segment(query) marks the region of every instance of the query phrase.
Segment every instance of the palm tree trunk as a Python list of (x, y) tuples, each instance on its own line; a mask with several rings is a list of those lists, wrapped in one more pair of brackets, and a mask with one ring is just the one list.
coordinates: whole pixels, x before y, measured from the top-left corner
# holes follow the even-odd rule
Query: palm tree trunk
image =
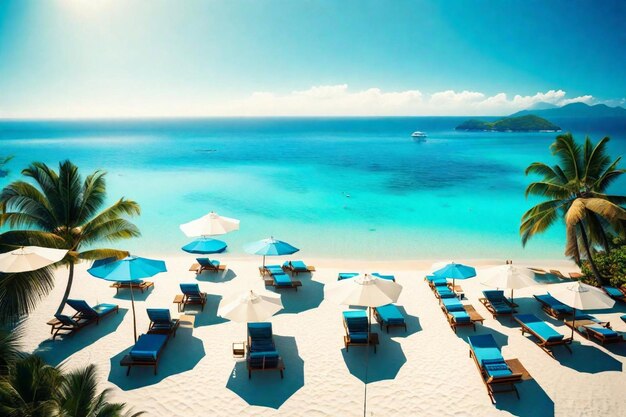
[(587, 235), (582, 222), (579, 225), (581, 235), (587, 256), (589, 262), (593, 273), (598, 284), (602, 286), (604, 284), (603, 279), (598, 270), (593, 260), (591, 252)]
[(70, 260), (69, 267), (69, 273), (68, 280), (65, 292), (62, 300), (56, 312), (56, 314), (61, 314), (69, 297), (70, 292), (73, 281), (74, 269), (74, 262)]

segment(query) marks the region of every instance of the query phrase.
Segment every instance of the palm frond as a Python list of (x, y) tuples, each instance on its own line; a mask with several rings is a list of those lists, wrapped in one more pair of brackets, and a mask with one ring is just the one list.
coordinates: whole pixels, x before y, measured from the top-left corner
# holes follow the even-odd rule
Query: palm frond
[(554, 168), (544, 163), (539, 162), (535, 162), (529, 165), (525, 171), (525, 175), (529, 175), (531, 174), (538, 175), (543, 177), (543, 181), (548, 182), (560, 182), (561, 178), (559, 174), (554, 170)]
[(574, 179), (579, 180), (580, 178), (581, 152), (580, 146), (576, 144), (571, 133), (567, 133), (557, 136), (555, 142), (551, 145), (552, 153), (559, 158), (561, 167), (565, 175), (570, 181)]
[(104, 241), (113, 242), (122, 239), (126, 239), (141, 236), (139, 229), (132, 223), (125, 219), (117, 218), (96, 225), (84, 231), (81, 242), (87, 244), (99, 241)]
[(81, 259), (86, 260), (95, 260), (113, 257), (117, 259), (122, 259), (130, 255), (128, 251), (113, 249), (94, 249), (82, 252), (77, 256)]
[[(59, 236), (53, 233), (34, 230), (11, 230), (0, 235), (0, 246), (5, 246), (9, 251), (21, 246), (38, 246), (63, 249), (67, 249), (67, 242)], [(0, 250), (0, 252), (5, 252), (5, 250)]]
[(106, 198), (106, 183), (104, 177), (106, 173), (98, 170), (86, 177), (83, 186), (83, 194), (80, 209), (77, 216), (78, 220), (78, 223), (83, 224), (87, 222), (96, 215), (97, 211), (102, 207)]
[(22, 328), (19, 327), (11, 330), (0, 330), (0, 377), (7, 374), (9, 370), (9, 366), (13, 364), (17, 360), (23, 357), (21, 347), (20, 339), (23, 333)]
[(534, 182), (528, 185), (525, 194), (527, 198), (530, 195), (535, 195), (549, 197), (553, 199), (562, 199), (569, 198), (572, 194), (571, 190), (567, 186), (548, 182)]
[(523, 218), (525, 219), (520, 226), (520, 231), (523, 246), (525, 246), (528, 240), (533, 236), (546, 230), (555, 222), (558, 217), (558, 211), (556, 207), (552, 207), (543, 210), (534, 212), (530, 214), (528, 212), (524, 214)]
[[(31, 184), (21, 181), (15, 181), (3, 189), (0, 198), (0, 208), (3, 213), (12, 212), (20, 212), (32, 216), (34, 220), (31, 224), (36, 224), (41, 228), (50, 230), (55, 223), (54, 215), (52, 212), (44, 195)], [(19, 227), (24, 225), (19, 223), (13, 223), (11, 227)]]
[(603, 172), (610, 165), (610, 158), (606, 153), (606, 146), (609, 141), (609, 137), (604, 137), (594, 146), (589, 138), (586, 138), (584, 146), (584, 154), (585, 168), (583, 176), (583, 182), (587, 184), (595, 182), (599, 178), (601, 177)]
[(34, 309), (39, 301), (49, 293), (54, 286), (54, 278), (51, 267), (31, 271), (19, 273), (0, 274), (0, 321), (4, 323), (15, 324), (24, 316), (30, 314)]

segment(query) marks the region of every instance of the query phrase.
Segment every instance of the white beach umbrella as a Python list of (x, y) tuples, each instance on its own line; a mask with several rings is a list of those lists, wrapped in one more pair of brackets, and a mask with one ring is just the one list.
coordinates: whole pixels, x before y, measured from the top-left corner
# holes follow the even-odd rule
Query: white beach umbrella
[(364, 274), (356, 277), (339, 281), (328, 286), (328, 290), (332, 298), (337, 299), (340, 304), (349, 305), (355, 305), (367, 307), (377, 307), (396, 302), (402, 290), (402, 286), (392, 281), (384, 279), (368, 274)]
[(237, 322), (258, 322), (263, 321), (274, 315), (283, 308), (280, 295), (268, 292), (259, 293), (249, 290), (224, 297), (220, 302), (217, 313), (221, 317)]
[(507, 264), (505, 265), (500, 265), (481, 272), (483, 278), (481, 281), (482, 284), (490, 287), (494, 287), (498, 289), (511, 289), (511, 302), (513, 302), (513, 290), (533, 286), (538, 284), (534, 279), (534, 273), (528, 269), (515, 266), (511, 264)]
[(211, 212), (206, 215), (194, 220), (179, 226), (186, 236), (191, 237), (206, 236), (221, 235), (233, 231), (238, 230), (240, 222), (239, 220), (232, 218), (221, 216), (214, 212)]
[(31, 271), (43, 268), (62, 260), (68, 251), (64, 249), (58, 249), (35, 246), (24, 246), (9, 252), (0, 254), (0, 272), (9, 273), (15, 273)]
[(615, 300), (611, 298), (599, 288), (578, 281), (565, 283), (550, 285), (550, 295), (562, 303), (571, 307), (574, 309), (572, 329), (572, 337), (574, 332), (576, 316), (576, 310), (605, 309), (613, 308)]

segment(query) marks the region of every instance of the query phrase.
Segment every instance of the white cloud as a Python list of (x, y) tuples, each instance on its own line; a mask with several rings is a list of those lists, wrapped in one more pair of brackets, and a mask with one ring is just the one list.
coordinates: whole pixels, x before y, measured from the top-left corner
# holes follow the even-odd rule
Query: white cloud
[(481, 92), (464, 90), (460, 92), (449, 90), (425, 94), (418, 90), (391, 91), (386, 92), (378, 88), (372, 88), (364, 90), (351, 91), (347, 84), (314, 86), (306, 90), (300, 90), (285, 94), (279, 94), (268, 92), (255, 92), (246, 98), (234, 100), (219, 108), (221, 114), (251, 116), (271, 116), (275, 115), (296, 116), (304, 115), (321, 116), (339, 116), (356, 115), (360, 116), (383, 115), (504, 115), (525, 109), (539, 102), (546, 102), (558, 105), (568, 104), (574, 102), (584, 102), (590, 104), (596, 102), (595, 98), (589, 95), (566, 99), (566, 92), (562, 90), (552, 90), (525, 96), (517, 94), (511, 99), (503, 92), (490, 96)]

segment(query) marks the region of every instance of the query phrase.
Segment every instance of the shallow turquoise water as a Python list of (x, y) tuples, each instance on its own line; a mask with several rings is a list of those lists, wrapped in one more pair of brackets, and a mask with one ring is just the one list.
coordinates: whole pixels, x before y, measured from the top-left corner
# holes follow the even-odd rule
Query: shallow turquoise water
[[(188, 241), (177, 226), (211, 211), (241, 219), (241, 230), (225, 236), (231, 252), (240, 254), (244, 243), (272, 235), (302, 248), (302, 257), (313, 256), (381, 259), (494, 257), (509, 258), (560, 258), (563, 252), (564, 230), (560, 225), (522, 248), (518, 232), (521, 214), (533, 204), (524, 198), (524, 190), (530, 179), (524, 176), (524, 168), (533, 161), (553, 161), (549, 149), (555, 133), (466, 133), (452, 130), (463, 118), (364, 118), (356, 119), (227, 119), (125, 122), (0, 122), (0, 154), (15, 154), (10, 177), (0, 179), (6, 182), (19, 177), (19, 170), (36, 159), (53, 165), (68, 157), (85, 172), (100, 168), (107, 170), (111, 199), (123, 196), (139, 201), (144, 212), (136, 221), (144, 236), (118, 245), (137, 253), (180, 253), (179, 248)], [(604, 135), (611, 135), (610, 151), (615, 158), (626, 150), (626, 130), (623, 125), (603, 124), (600, 129), (583, 120), (554, 121), (581, 138), (588, 133), (595, 141)], [(409, 134), (416, 129), (429, 133), (426, 143), (413, 143)], [(626, 190), (626, 181), (614, 184), (614, 190)]]

